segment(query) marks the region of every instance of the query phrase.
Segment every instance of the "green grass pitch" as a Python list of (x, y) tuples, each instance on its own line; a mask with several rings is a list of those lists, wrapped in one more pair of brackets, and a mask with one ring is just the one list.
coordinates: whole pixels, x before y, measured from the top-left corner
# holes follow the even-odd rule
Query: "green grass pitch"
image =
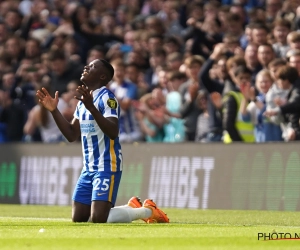
[(74, 249), (78, 250), (138, 249), (144, 250), (149, 249), (161, 250), (186, 249), (233, 249), (300, 249), (300, 240), (276, 240), (268, 241), (258, 240), (258, 233), (283, 233), (300, 234), (300, 227), (299, 212), (251, 211), (192, 210), (182, 209), (165, 209), (170, 219), (171, 224), (147, 224), (142, 221), (137, 221), (130, 224), (103, 224), (81, 223), (72, 223), (70, 219), (71, 207), (47, 206), (37, 206), (5, 205), (1, 204), (0, 209), (0, 250), (27, 250)]

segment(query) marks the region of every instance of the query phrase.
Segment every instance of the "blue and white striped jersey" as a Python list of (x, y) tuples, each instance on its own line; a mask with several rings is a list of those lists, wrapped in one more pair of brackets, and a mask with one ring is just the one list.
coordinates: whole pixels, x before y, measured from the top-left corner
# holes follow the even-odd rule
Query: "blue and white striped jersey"
[[(78, 119), (80, 123), (84, 168), (89, 172), (98, 171), (102, 171), (111, 172), (122, 171), (122, 157), (121, 146), (119, 142), (119, 137), (112, 141), (108, 136), (104, 134), (91, 114), (85, 107), (83, 103), (79, 101), (73, 116)], [(119, 119), (120, 109), (119, 105), (113, 93), (105, 87), (101, 87), (93, 92), (93, 101), (95, 106), (104, 117), (115, 117)]]

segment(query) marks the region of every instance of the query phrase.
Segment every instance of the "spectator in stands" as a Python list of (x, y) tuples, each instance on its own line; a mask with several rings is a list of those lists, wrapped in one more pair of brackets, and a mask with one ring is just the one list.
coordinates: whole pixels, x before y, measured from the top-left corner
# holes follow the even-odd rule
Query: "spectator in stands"
[(268, 64), (275, 58), (275, 54), (273, 48), (271, 44), (263, 44), (258, 47), (257, 57), (260, 64), (264, 69), (266, 69), (268, 68)]
[[(157, 110), (157, 103), (153, 97), (152, 93), (147, 93), (141, 98), (139, 103), (136, 107), (136, 116), (139, 122), (139, 125), (142, 132), (145, 138), (146, 143), (147, 142), (162, 142), (163, 140), (164, 134), (162, 128), (164, 117), (163, 119), (164, 114), (162, 113), (158, 113)], [(157, 118), (159, 118), (161, 122), (160, 125)]]
[(240, 39), (244, 33), (243, 25), (245, 24), (245, 15), (242, 16), (236, 13), (235, 13), (229, 12), (226, 19), (226, 33), (229, 34), (230, 34), (238, 39)]
[(230, 14), (234, 14), (239, 16), (240, 18), (239, 22), (242, 27), (246, 24), (247, 24), (247, 13), (243, 3), (234, 3), (230, 5), (229, 12)]
[(252, 25), (252, 30), (251, 34), (252, 38), (252, 42), (255, 44), (260, 45), (268, 43), (268, 35), (269, 31), (268, 27), (262, 24), (259, 23), (253, 26)]
[(150, 54), (153, 53), (158, 50), (162, 48), (163, 46), (163, 36), (155, 33), (153, 34), (150, 33), (150, 34), (147, 41), (147, 47)]
[(265, 1), (266, 7), (266, 20), (267, 24), (271, 24), (275, 19), (278, 13), (282, 7), (282, 1), (280, 0), (267, 0)]
[(287, 51), (290, 49), (288, 44), (287, 41), (287, 37), (291, 29), (291, 22), (285, 19), (278, 19), (274, 21), (273, 36), (274, 34), (275, 43), (273, 44), (273, 48), (277, 58), (285, 58), (286, 56)]
[(250, 143), (255, 141), (254, 134), (254, 124), (250, 121), (243, 120), (242, 117), (243, 112), (247, 103), (247, 96), (243, 95), (244, 89), (250, 87), (251, 77), (251, 71), (244, 66), (240, 66), (235, 69), (235, 78), (236, 90), (227, 92), (227, 94), (223, 97), (222, 120), (223, 124), (224, 134), (223, 143), (229, 143), (239, 141), (241, 142)]
[(32, 59), (35, 63), (38, 63), (40, 61), (41, 51), (41, 45), (38, 39), (31, 38), (27, 40), (25, 44), (25, 57), (28, 58)]
[(178, 71), (180, 67), (181, 66), (183, 61), (182, 62), (182, 57), (181, 53), (177, 52), (174, 52), (170, 54), (169, 53), (166, 59), (166, 63), (169, 70), (172, 71)]
[(228, 61), (227, 59), (226, 65), (226, 69), (228, 73), (227, 78), (224, 82), (220, 82), (217, 80), (211, 79), (209, 75), (209, 72), (216, 60), (217, 60), (222, 57), (226, 56), (226, 55), (228, 51), (224, 44), (220, 43), (214, 48), (213, 52), (210, 56), (210, 57), (204, 64), (201, 70), (200, 75), (200, 82), (203, 84), (210, 94), (214, 92), (218, 92), (221, 96), (227, 92), (236, 88), (232, 78), (234, 78), (234, 74), (233, 73), (235, 68), (239, 65), (245, 64), (245, 62), (243, 58), (237, 57), (232, 58)]
[(151, 53), (150, 56), (149, 60), (150, 64), (150, 68), (145, 72), (145, 81), (148, 83), (149, 87), (150, 90), (154, 88), (158, 83), (158, 77), (157, 72), (159, 67), (165, 66), (166, 53), (165, 52), (163, 49), (157, 49)]
[(142, 137), (138, 123), (135, 117), (133, 103), (137, 99), (138, 95), (138, 90), (136, 84), (134, 84), (125, 80), (125, 65), (120, 58), (119, 60), (111, 61), (111, 64), (114, 68), (115, 71), (113, 81), (109, 84), (109, 88), (115, 95), (119, 103), (121, 109), (120, 118), (120, 126), (119, 124), (120, 133), (119, 137), (121, 142), (129, 142), (140, 141)]
[(300, 50), (300, 32), (298, 31), (293, 31), (289, 33), (287, 37), (287, 42), (289, 46), (290, 50)]
[(252, 29), (255, 23), (248, 23), (250, 24), (246, 25), (244, 32), (240, 39), (240, 44), (242, 48), (242, 49), (246, 50), (245, 49), (249, 43), (253, 43), (252, 34)]
[(22, 19), (22, 15), (21, 14), (18, 10), (14, 9), (10, 9), (5, 13), (4, 18), (4, 23), (5, 23), (7, 28), (10, 33), (14, 33), (20, 28)]
[(74, 62), (77, 63), (81, 63), (81, 60), (79, 46), (77, 41), (71, 36), (69, 37), (67, 37), (63, 45), (63, 49), (65, 53), (65, 57), (68, 58), (69, 58), (69, 60)]
[(169, 91), (168, 86), (168, 74), (170, 71), (165, 67), (158, 67), (157, 69), (158, 83), (156, 87), (152, 90), (152, 92), (155, 91), (157, 92), (159, 88), (159, 92), (161, 92), (160, 99), (161, 97), (161, 104), (165, 104), (165, 97)]
[(166, 36), (163, 41), (163, 48), (168, 55), (174, 52), (181, 52), (181, 45), (179, 39), (173, 36)]
[(125, 67), (125, 76), (126, 80), (127, 80), (132, 83), (137, 85), (139, 80), (138, 80), (140, 73), (140, 69), (138, 65), (133, 63), (129, 63), (131, 64), (126, 64)]
[(75, 110), (78, 103), (78, 100), (75, 98), (73, 97), (78, 96), (78, 92), (76, 90), (79, 85), (80, 87), (81, 82), (79, 80), (75, 81), (76, 80), (69, 82), (67, 86), (67, 92), (63, 93), (61, 97), (62, 101), (66, 102), (66, 106), (62, 112), (63, 116), (69, 121), (70, 121), (73, 119)]
[[(151, 52), (151, 46), (152, 40), (151, 42), (150, 38), (155, 38), (155, 42), (157, 43), (161, 43), (162, 44), (163, 37), (160, 35), (165, 33), (165, 27), (163, 21), (157, 16), (151, 15), (153, 16), (148, 16), (145, 21), (145, 29), (148, 33), (149, 34), (154, 34), (150, 36), (148, 40), (150, 44), (149, 49)], [(154, 44), (154, 41), (153, 42)]]
[(20, 63), (20, 66), (15, 74), (14, 83), (10, 90), (11, 96), (14, 100), (20, 103), (23, 107), (27, 113), (36, 105), (35, 96), (35, 89), (40, 85), (42, 78), (42, 71), (40, 74), (40, 68), (39, 64), (34, 64), (32, 59), (27, 60), (23, 59)]
[(71, 81), (80, 79), (81, 74), (83, 69), (83, 67), (81, 64), (70, 61), (67, 60), (63, 51), (59, 50), (49, 51), (50, 68), (51, 68), (50, 74), (51, 80), (51, 88), (55, 89), (60, 92), (59, 93), (60, 95), (66, 92), (67, 90), (67, 84)]
[(266, 96), (270, 89), (273, 83), (273, 79), (272, 79), (271, 74), (267, 69), (263, 69), (257, 74), (256, 81), (256, 88), (258, 92), (258, 95), (255, 95), (255, 89), (250, 89), (246, 90), (251, 92), (247, 96), (249, 99), (246, 101), (251, 101), (249, 105), (247, 105), (247, 112), (245, 109), (243, 115), (245, 120), (251, 120), (255, 126), (255, 130), (254, 130), (256, 142), (277, 141), (281, 141), (281, 129), (279, 125), (275, 124), (270, 120), (266, 118), (263, 114), (267, 108)]
[(257, 74), (262, 68), (262, 67), (258, 60), (258, 48), (257, 44), (251, 42), (251, 43), (248, 44), (245, 50), (245, 54), (244, 57), (246, 64), (247, 68), (251, 70), (252, 73), (251, 82), (254, 87), (255, 83), (255, 79)]
[(8, 38), (5, 43), (5, 50), (7, 54), (11, 57), (11, 62), (14, 70), (16, 70), (19, 65), (19, 61), (20, 61), (23, 55), (23, 49), (24, 44), (22, 39), (19, 37), (15, 35)]
[(8, 36), (8, 33), (7, 28), (4, 22), (0, 22), (0, 45), (2, 46), (5, 42)]
[(232, 35), (231, 33), (225, 33), (222, 40), (224, 44), (224, 45), (227, 49), (228, 54), (231, 53), (232, 55), (235, 54), (236, 50), (239, 49), (240, 44), (239, 40), (239, 36)]
[(294, 50), (296, 51), (291, 51), (293, 52), (289, 54), (287, 60), (288, 58), (288, 64), (292, 67), (296, 68), (296, 71), (297, 69), (299, 76), (300, 74), (300, 50)]
[(284, 116), (283, 131), (283, 138), (287, 141), (300, 140), (300, 126), (299, 122), (300, 116), (300, 87), (299, 82), (295, 81), (300, 77), (297, 71), (294, 67), (288, 66), (281, 66), (276, 74), (278, 86), (281, 88), (289, 91), (287, 97), (287, 101), (285, 104), (281, 105), (274, 109), (266, 111), (265, 114), (268, 118), (269, 117), (276, 115), (280, 113)]
[[(166, 101), (165, 100), (166, 114), (170, 116), (166, 120), (164, 127), (164, 137), (163, 141), (170, 143), (181, 142), (186, 140), (186, 134), (185, 130), (184, 121), (181, 117), (180, 112), (181, 107), (182, 103), (182, 96), (179, 90), (180, 86), (185, 82), (186, 78), (185, 74), (178, 71), (174, 71), (167, 74), (167, 86), (168, 92), (165, 97)], [(198, 84), (197, 85), (198, 88)]]
[[(172, 70), (186, 72), (186, 65), (180, 66), (180, 61), (196, 55), (202, 56), (207, 60), (202, 67), (199, 82), (200, 88), (205, 87), (209, 93), (207, 102), (211, 127), (222, 131), (219, 109), (222, 102), (222, 95), (236, 89), (234, 72), (238, 65), (244, 65), (244, 60), (252, 73), (251, 83), (254, 87), (257, 73), (270, 62), (272, 56), (268, 56), (265, 50), (269, 50), (265, 44), (271, 44), (278, 59), (286, 58), (290, 66), (295, 67), (300, 74), (300, 64), (298, 64), (298, 51), (300, 47), (299, 23), (300, 9), (296, 1), (269, 0), (261, 1), (235, 1), (231, 0), (211, 1), (186, 0), (182, 1), (101, 1), (52, 1), (2, 1), (0, 8), (0, 80), (7, 71), (16, 75), (12, 89), (9, 90), (12, 103), (20, 102), (27, 113), (35, 103), (31, 94), (37, 85), (49, 81), (54, 88), (59, 90), (61, 95), (66, 93), (69, 81), (78, 80), (82, 71), (82, 64), (100, 58), (104, 58), (110, 61), (121, 59), (125, 65), (139, 65), (139, 74), (134, 67), (128, 66), (127, 77), (138, 86), (138, 98), (147, 93), (157, 97), (161, 106), (165, 105), (165, 96), (169, 93), (163, 76)], [(278, 85), (272, 84), (271, 91)], [(197, 93), (196, 87), (191, 93)], [(56, 55), (61, 53), (64, 57)]]
[[(277, 58), (278, 59), (274, 59), (269, 65), (269, 68), (270, 74), (273, 80), (273, 83), (271, 87), (268, 91), (265, 98), (266, 102), (266, 111), (271, 110), (275, 108), (280, 104), (281, 105), (285, 103), (286, 103), (287, 98), (288, 90), (283, 89), (278, 86), (277, 79), (276, 75), (279, 68), (286, 65), (287, 64), (285, 60)], [(266, 125), (269, 125), (271, 133), (268, 133), (266, 139), (268, 141), (282, 141), (282, 132), (280, 127), (279, 127), (282, 122), (283, 122), (283, 118), (281, 114), (279, 114), (268, 118), (269, 123)]]
[(226, 68), (226, 64), (227, 60), (226, 56), (222, 56), (224, 57), (220, 57), (215, 64), (215, 79), (213, 80), (219, 81), (219, 82), (224, 84), (226, 79), (228, 79), (228, 74)]
[(195, 137), (196, 129), (197, 118), (201, 112), (201, 111), (198, 107), (196, 100), (197, 94), (199, 89), (204, 89), (204, 85), (199, 80), (199, 75), (201, 68), (204, 63), (204, 58), (198, 55), (187, 57), (184, 62), (186, 69), (187, 81), (180, 86), (178, 91), (181, 95), (182, 102), (179, 113), (184, 120), (185, 132), (185, 136), (187, 141), (195, 141)]
[[(54, 143), (64, 141), (64, 138), (61, 132), (57, 126), (50, 112), (40, 104), (37, 104), (30, 112), (27, 120), (24, 126), (24, 130), (25, 140), (29, 142), (32, 141), (31, 137), (34, 133), (37, 127), (39, 129), (41, 134), (42, 142), (49, 143)], [(67, 106), (67, 103), (61, 98), (59, 98), (58, 106), (57, 107), (62, 113)], [(41, 86), (47, 89), (51, 93), (49, 86)], [(53, 97), (53, 92), (52, 95)]]
[[(4, 73), (11, 71), (13, 71), (13, 68), (11, 64), (11, 58), (7, 53), (3, 52), (0, 55), (0, 81), (2, 81), (2, 77)], [(0, 86), (2, 86), (2, 82), (0, 82)]]
[(4, 130), (5, 138), (8, 142), (18, 142), (22, 141), (23, 135), (23, 127), (25, 123), (26, 117), (27, 116), (26, 111), (23, 106), (20, 102), (16, 101), (12, 98), (11, 99), (10, 90), (14, 83), (15, 78), (12, 72), (8, 72), (2, 76), (2, 85), (3, 90), (1, 92), (0, 96), (2, 100), (0, 104), (2, 109), (0, 113), (0, 122), (2, 125), (2, 129)]
[(139, 66), (140, 65), (138, 65), (134, 63), (127, 63), (125, 67), (125, 78), (130, 82), (136, 85), (138, 89), (138, 98), (142, 97), (142, 96), (148, 92), (148, 86), (143, 80), (143, 75)]
[(210, 127), (210, 120), (208, 106), (208, 95), (207, 91), (201, 89), (198, 93), (196, 100), (198, 107), (202, 112), (198, 117), (197, 120), (197, 125), (195, 139), (196, 142), (207, 142), (212, 141), (209, 138), (211, 130)]
[(105, 48), (102, 46), (95, 46), (89, 50), (86, 62), (86, 64), (88, 64), (92, 61), (96, 59), (104, 59), (105, 57)]
[(164, 1), (162, 10), (157, 13), (157, 16), (163, 21), (165, 29), (165, 34), (169, 36), (170, 35), (178, 37), (181, 35), (183, 28), (180, 23), (179, 18), (179, 4), (181, 3), (174, 1)]

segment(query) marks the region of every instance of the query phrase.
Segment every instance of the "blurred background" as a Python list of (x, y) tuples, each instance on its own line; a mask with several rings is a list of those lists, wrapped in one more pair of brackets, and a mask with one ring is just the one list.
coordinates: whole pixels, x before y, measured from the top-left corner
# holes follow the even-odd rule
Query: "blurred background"
[(299, 120), (300, 105), (299, 96), (300, 50), (300, 9), (298, 0), (225, 0), (219, 1), (179, 0), (126, 0), (48, 1), (36, 0), (12, 1), (8, 0), (0, 2), (0, 142), (34, 142), (53, 143), (65, 141), (49, 113), (38, 105), (35, 95), (36, 90), (43, 87), (60, 93), (59, 109), (68, 120), (72, 120), (77, 102), (74, 97), (84, 65), (97, 58), (105, 58), (115, 67), (115, 77), (108, 86), (116, 95), (122, 108), (120, 123), (120, 142), (161, 142), (172, 143), (190, 141), (198, 143), (239, 141), (244, 142), (292, 141), (300, 139)]
[(67, 120), (71, 121), (77, 104), (74, 97), (84, 66), (98, 58), (107, 59), (115, 69), (114, 79), (106, 86), (113, 91), (121, 106), (120, 127), (120, 138), (124, 153), (124, 173), (118, 198), (121, 205), (133, 195), (140, 195), (154, 198), (160, 206), (184, 208), (299, 210), (300, 172), (298, 146), (297, 142), (300, 138), (300, 0), (211, 0), (84, 0), (80, 1), (56, 0), (31, 0), (17, 1), (0, 1), (0, 203), (69, 205), (73, 187), (82, 167), (81, 149), (78, 143), (70, 145), (58, 129), (50, 113), (38, 104), (35, 94), (38, 89), (45, 87), (52, 93), (59, 91), (59, 109)]

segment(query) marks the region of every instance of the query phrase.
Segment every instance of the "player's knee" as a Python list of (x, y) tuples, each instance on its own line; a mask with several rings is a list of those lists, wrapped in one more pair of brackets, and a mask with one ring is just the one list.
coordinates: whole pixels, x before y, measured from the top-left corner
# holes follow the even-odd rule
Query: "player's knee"
[(92, 213), (90, 219), (92, 223), (106, 223), (107, 221), (107, 216), (105, 216), (102, 214)]
[(88, 220), (89, 218), (84, 217), (72, 216), (72, 222), (88, 222)]

